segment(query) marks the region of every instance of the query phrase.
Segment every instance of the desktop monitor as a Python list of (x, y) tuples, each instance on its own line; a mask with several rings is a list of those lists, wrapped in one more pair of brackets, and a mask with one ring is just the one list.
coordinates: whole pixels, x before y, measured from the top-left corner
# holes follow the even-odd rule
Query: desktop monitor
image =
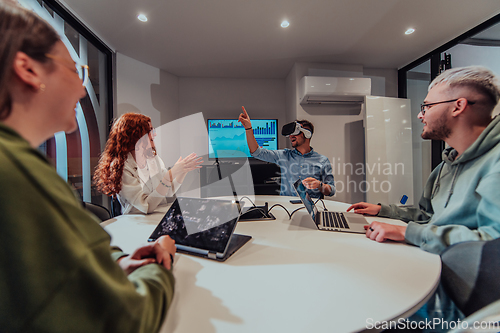
[[(251, 157), (246, 138), (245, 130), (241, 123), (236, 119), (208, 119), (209, 158), (238, 158)], [(278, 150), (278, 140), (277, 119), (251, 119), (253, 132), (259, 146), (267, 149), (274, 150)]]

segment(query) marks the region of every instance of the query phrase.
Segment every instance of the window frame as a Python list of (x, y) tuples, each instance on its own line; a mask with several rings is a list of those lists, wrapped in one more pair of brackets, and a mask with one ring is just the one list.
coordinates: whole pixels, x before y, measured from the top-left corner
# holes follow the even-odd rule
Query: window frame
[(82, 22), (57, 0), (42, 0), (42, 3), (45, 4), (62, 18), (66, 22), (96, 47), (100, 51), (106, 54), (106, 92), (108, 101), (107, 110), (108, 125), (106, 131), (108, 136), (111, 128), (111, 120), (114, 116), (114, 106), (115, 102), (114, 93), (114, 64), (115, 54), (104, 42), (85, 26)]
[[(431, 81), (439, 74), (439, 68), (441, 60), (441, 54), (456, 45), (496, 24), (500, 23), (500, 14), (498, 14), (455, 38), (403, 67), (398, 70), (398, 98), (408, 98), (407, 83), (407, 73), (416, 67), (430, 60), (431, 70)], [(432, 140), (431, 156), (432, 170), (442, 162), (442, 152), (445, 147), (444, 141), (436, 140)]]

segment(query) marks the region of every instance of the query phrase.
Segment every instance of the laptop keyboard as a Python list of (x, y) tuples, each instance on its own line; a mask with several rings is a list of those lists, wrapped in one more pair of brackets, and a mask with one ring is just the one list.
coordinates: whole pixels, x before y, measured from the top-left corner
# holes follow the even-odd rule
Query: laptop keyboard
[(349, 229), (349, 225), (346, 220), (343, 213), (335, 212), (331, 212), (325, 211), (327, 212), (321, 212), (322, 216), (323, 226), (329, 228), (340, 228)]

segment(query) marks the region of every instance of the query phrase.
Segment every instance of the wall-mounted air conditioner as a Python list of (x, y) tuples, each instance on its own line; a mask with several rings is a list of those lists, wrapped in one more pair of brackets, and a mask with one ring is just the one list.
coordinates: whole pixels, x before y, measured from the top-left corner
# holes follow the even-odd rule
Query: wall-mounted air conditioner
[(364, 103), (364, 97), (371, 94), (371, 78), (361, 78), (357, 77), (353, 78), (345, 77), (328, 77), (304, 76), (299, 83), (299, 100), (300, 104), (341, 104)]

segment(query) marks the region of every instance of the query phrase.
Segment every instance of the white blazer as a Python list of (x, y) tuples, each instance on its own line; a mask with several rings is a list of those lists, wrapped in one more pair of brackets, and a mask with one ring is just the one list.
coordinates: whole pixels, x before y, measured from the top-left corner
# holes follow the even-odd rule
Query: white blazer
[(156, 189), (160, 181), (168, 171), (160, 157), (158, 156), (148, 160), (146, 169), (139, 169), (136, 162), (130, 153), (124, 164), (124, 168), (122, 178), (122, 187), (117, 196), (122, 208), (122, 214), (135, 214), (139, 213), (146, 214), (152, 213), (159, 205), (163, 205), (167, 203), (166, 198), (172, 196), (177, 191), (181, 184), (174, 180), (172, 186), (165, 196), (157, 192)]

